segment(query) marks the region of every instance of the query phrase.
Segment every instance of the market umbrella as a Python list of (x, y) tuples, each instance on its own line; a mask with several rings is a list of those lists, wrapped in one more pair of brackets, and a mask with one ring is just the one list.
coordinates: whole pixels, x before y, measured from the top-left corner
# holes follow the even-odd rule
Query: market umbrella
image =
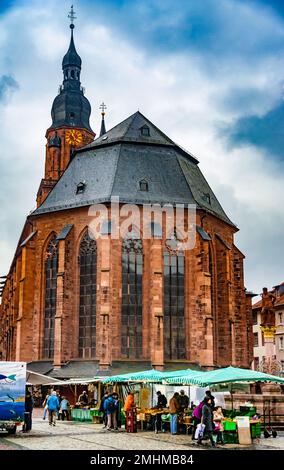
[(138, 372), (122, 374), (114, 376), (111, 376), (103, 380), (104, 383), (121, 382), (138, 382), (161, 383), (163, 378), (163, 373), (154, 369), (150, 369), (152, 370), (149, 370)]
[(165, 379), (166, 382), (170, 384), (185, 384), (195, 385), (201, 387), (205, 387), (223, 383), (254, 382), (272, 382), (284, 384), (284, 378), (279, 377), (248, 369), (236, 368), (231, 366), (229, 367), (223, 368), (206, 372), (198, 372), (194, 374), (189, 373), (181, 376)]
[(164, 380), (174, 378), (182, 377), (186, 376), (187, 377), (196, 376), (196, 374), (200, 374), (201, 372), (200, 370), (184, 369), (185, 370), (180, 370), (172, 371), (168, 372), (166, 371), (161, 374), (163, 374), (162, 379)]

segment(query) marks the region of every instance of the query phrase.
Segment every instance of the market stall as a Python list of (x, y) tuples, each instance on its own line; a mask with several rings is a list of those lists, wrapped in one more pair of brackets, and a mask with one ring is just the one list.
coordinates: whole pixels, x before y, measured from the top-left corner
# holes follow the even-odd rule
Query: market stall
[[(284, 384), (283, 378), (247, 369), (236, 368), (232, 366), (207, 372), (202, 372), (193, 374), (190, 372), (183, 376), (169, 377), (164, 379), (166, 383), (183, 385), (187, 384), (194, 385), (201, 387), (213, 387), (219, 384), (228, 384), (262, 382), (271, 382)], [(233, 410), (233, 394), (231, 394), (232, 398), (232, 411), (224, 411), (225, 419), (223, 424), (224, 428), (224, 440), (231, 443), (240, 442), (241, 427), (248, 427), (250, 431), (249, 433), (252, 438), (260, 437), (261, 433), (261, 422), (260, 418), (256, 413), (256, 408), (252, 406), (241, 406), (239, 410)]]

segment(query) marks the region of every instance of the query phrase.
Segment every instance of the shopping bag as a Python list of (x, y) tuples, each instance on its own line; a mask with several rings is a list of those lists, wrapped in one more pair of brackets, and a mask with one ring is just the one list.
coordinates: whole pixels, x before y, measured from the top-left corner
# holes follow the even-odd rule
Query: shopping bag
[(203, 436), (204, 431), (205, 427), (205, 425), (201, 423), (200, 422), (197, 426), (195, 434), (195, 439), (201, 439)]

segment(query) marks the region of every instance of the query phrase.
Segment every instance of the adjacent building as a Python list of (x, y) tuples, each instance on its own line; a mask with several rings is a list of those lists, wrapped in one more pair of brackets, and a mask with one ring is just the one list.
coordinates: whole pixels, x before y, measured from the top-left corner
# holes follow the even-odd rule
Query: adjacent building
[[(278, 369), (284, 373), (284, 282), (272, 288), (276, 296), (275, 309), (275, 323), (276, 329), (274, 345), (274, 355), (275, 361), (277, 361), (279, 366)], [(261, 365), (265, 358), (265, 351), (263, 334), (261, 330), (261, 316), (262, 302), (261, 299), (252, 306), (253, 335), (253, 352), (254, 357), (252, 367), (256, 370), (261, 369)]]

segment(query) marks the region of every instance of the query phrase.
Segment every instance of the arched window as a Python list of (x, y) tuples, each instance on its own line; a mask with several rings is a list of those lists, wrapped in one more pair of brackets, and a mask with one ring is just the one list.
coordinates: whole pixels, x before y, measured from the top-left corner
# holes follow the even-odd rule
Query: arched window
[(53, 359), (54, 353), (54, 332), (56, 309), (57, 276), (58, 266), (58, 245), (55, 234), (48, 244), (45, 256), (45, 293), (44, 316), (44, 333), (43, 354), (43, 358)]
[(186, 355), (185, 348), (185, 322), (184, 299), (184, 252), (173, 252), (168, 250), (164, 252), (164, 349), (165, 359), (185, 359)]
[(92, 358), (96, 356), (96, 281), (97, 259), (97, 252), (96, 241), (90, 238), (89, 234), (85, 233), (80, 245), (79, 256), (80, 295), (79, 312), (79, 357), (84, 358)]
[(211, 311), (212, 317), (214, 314), (214, 275), (213, 258), (212, 249), (210, 243), (209, 244), (208, 252), (209, 262), (209, 272), (211, 276), (210, 292), (211, 300)]
[(142, 354), (142, 298), (143, 294), (142, 290), (143, 272), (143, 249), (142, 240), (133, 238), (130, 233), (123, 242), (122, 249), (122, 302), (121, 335), (121, 347), (123, 356), (131, 359), (140, 358)]

